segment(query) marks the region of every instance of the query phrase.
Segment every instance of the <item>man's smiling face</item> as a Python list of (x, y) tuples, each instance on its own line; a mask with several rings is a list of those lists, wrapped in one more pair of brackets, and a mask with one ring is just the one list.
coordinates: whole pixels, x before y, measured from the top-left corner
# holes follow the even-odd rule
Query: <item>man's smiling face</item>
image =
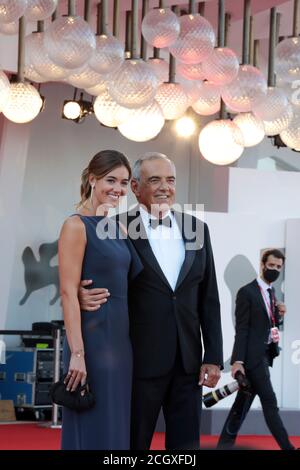
[(158, 212), (164, 213), (168, 211), (173, 204), (175, 199), (176, 177), (175, 167), (172, 162), (162, 159), (156, 158), (158, 159), (146, 160), (141, 163), (140, 180), (132, 180), (132, 189), (137, 198), (139, 203), (147, 208), (147, 210), (155, 215)]

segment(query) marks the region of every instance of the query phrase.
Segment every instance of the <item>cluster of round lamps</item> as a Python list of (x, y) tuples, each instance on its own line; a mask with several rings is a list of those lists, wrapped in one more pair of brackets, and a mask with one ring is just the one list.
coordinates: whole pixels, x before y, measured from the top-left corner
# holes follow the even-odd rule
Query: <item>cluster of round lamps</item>
[[(278, 87), (269, 87), (263, 73), (257, 68), (248, 64), (240, 65), (235, 51), (226, 47), (215, 47), (216, 41), (214, 30), (209, 22), (199, 14), (186, 14), (180, 17), (168, 8), (159, 8), (148, 11), (142, 22), (142, 33), (148, 44), (156, 48), (167, 48), (177, 62), (177, 82), (168, 79), (169, 66), (165, 59), (152, 58), (145, 61), (139, 58), (125, 58), (124, 45), (110, 33), (95, 35), (88, 23), (79, 16), (62, 16), (51, 22), (45, 31), (33, 32), (26, 37), (26, 54), (25, 77), (32, 82), (61, 81), (82, 89), (95, 97), (94, 112), (97, 119), (105, 126), (118, 128), (121, 134), (131, 140), (141, 142), (155, 138), (160, 132), (166, 120), (175, 120), (179, 134), (188, 135), (195, 131), (195, 127), (185, 113), (190, 106), (199, 116), (212, 116), (219, 112), (223, 100), (229, 112), (235, 115), (234, 119), (214, 119), (199, 132), (199, 148), (205, 158), (215, 164), (230, 164), (241, 156), (245, 147), (251, 147), (261, 142), (265, 135), (272, 136), (279, 134), (287, 146), (296, 149), (300, 149), (300, 103), (296, 103), (290, 90), (293, 81), (300, 78), (300, 38), (288, 38), (279, 43), (276, 50), (276, 70)], [(27, 122), (35, 118), (43, 105), (37, 89), (27, 82), (10, 84), (4, 72), (0, 72), (0, 109), (7, 118), (15, 122)], [(11, 32), (23, 14), (29, 21), (46, 20), (51, 16), (57, 6), (57, 0), (0, 0), (0, 32), (5, 32), (6, 26)], [(78, 116), (79, 109), (76, 103), (69, 103), (66, 112), (69, 116)]]

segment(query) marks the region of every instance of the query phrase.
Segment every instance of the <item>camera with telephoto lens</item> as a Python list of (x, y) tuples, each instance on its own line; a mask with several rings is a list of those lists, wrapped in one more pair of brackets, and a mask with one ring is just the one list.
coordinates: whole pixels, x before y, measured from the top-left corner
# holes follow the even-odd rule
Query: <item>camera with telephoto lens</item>
[(240, 390), (246, 393), (251, 393), (251, 385), (249, 381), (245, 375), (241, 371), (237, 371), (234, 377), (236, 380), (218, 389), (208, 393), (203, 396), (203, 401), (204, 405), (208, 408), (213, 406), (221, 400), (225, 398), (238, 390)]

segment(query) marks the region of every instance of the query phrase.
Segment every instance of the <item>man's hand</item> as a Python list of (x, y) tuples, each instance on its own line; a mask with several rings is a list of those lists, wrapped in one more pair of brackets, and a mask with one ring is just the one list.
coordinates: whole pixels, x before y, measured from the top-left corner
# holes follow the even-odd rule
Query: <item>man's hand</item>
[(237, 371), (240, 371), (244, 376), (245, 374), (245, 372), (244, 365), (240, 363), (234, 362), (231, 368), (231, 374), (234, 379)]
[(78, 296), (81, 310), (88, 311), (94, 311), (100, 308), (102, 304), (106, 303), (110, 294), (107, 289), (103, 288), (87, 289), (85, 287), (90, 285), (94, 282), (91, 280), (84, 280), (81, 281), (78, 293)]
[(286, 314), (286, 307), (284, 303), (279, 301), (277, 301), (276, 306), (277, 306), (279, 315), (282, 317)]
[(217, 384), (221, 376), (220, 367), (216, 365), (212, 364), (203, 364), (201, 367), (198, 385), (202, 385), (210, 388), (214, 388)]

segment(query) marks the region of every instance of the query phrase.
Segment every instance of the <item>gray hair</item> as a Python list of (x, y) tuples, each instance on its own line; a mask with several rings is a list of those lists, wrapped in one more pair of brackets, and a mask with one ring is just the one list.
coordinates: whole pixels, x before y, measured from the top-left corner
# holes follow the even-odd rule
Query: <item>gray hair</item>
[(144, 161), (150, 161), (160, 159), (164, 160), (170, 163), (175, 167), (175, 165), (173, 161), (169, 159), (166, 155), (158, 152), (147, 152), (141, 157), (137, 160), (135, 162), (132, 169), (132, 178), (139, 181), (140, 180), (141, 172), (141, 166)]

